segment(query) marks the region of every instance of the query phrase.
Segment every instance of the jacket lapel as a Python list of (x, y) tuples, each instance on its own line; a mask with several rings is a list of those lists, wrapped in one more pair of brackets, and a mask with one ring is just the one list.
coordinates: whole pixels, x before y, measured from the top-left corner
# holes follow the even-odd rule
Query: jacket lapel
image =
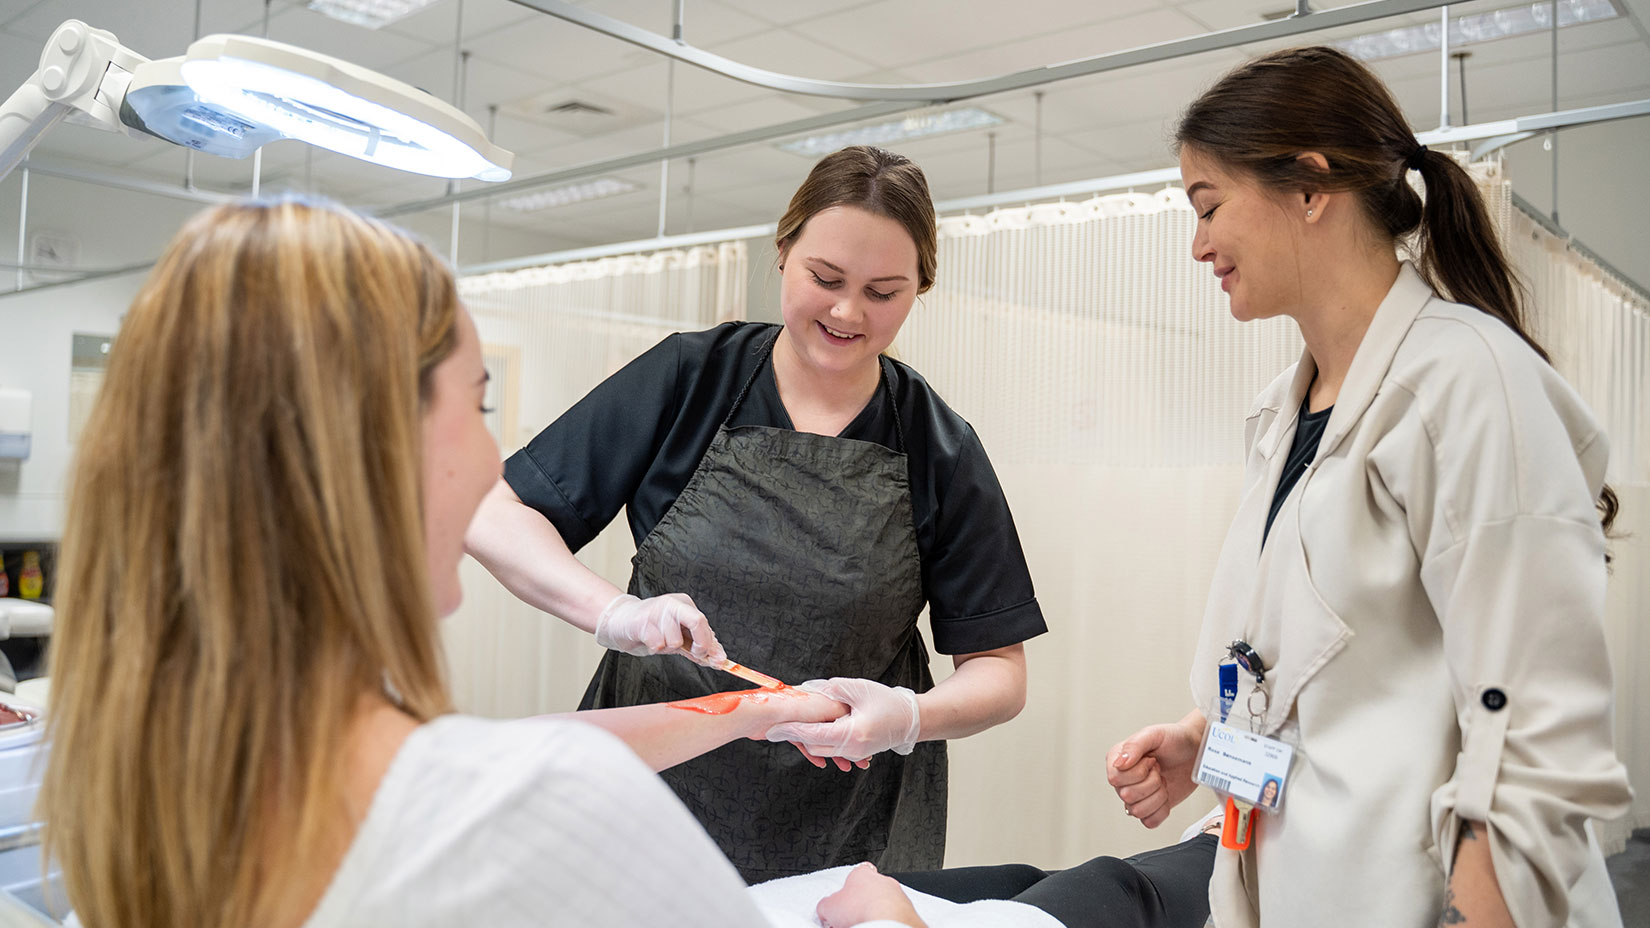
[[(1425, 305), (1436, 295), (1409, 262), (1403, 262), (1395, 282), (1378, 308), (1356, 352), (1338, 395), (1315, 458), (1321, 460), (1331, 454), (1369, 407), (1386, 377), (1398, 349)], [(1304, 389), (1294, 397), (1297, 408), (1304, 393)]]

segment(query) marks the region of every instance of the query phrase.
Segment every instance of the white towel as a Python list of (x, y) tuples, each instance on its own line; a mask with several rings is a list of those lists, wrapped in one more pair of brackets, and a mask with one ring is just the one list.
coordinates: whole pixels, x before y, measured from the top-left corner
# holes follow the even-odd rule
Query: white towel
[[(752, 897), (774, 928), (821, 928), (815, 912), (820, 899), (841, 889), (852, 867), (844, 866), (797, 876), (769, 881), (751, 887)], [(965, 904), (955, 903), (906, 888), (906, 892), (919, 915), (930, 928), (1062, 928), (1061, 923), (1052, 916), (1030, 905), (1008, 901), (988, 900)], [(895, 922), (877, 921), (863, 924), (857, 928), (904, 928)]]

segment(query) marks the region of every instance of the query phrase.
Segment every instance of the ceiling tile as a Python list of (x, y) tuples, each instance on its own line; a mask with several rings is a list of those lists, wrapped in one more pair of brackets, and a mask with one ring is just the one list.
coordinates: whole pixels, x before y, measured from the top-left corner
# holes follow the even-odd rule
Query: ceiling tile
[(792, 97), (770, 95), (740, 103), (714, 108), (695, 110), (688, 115), (695, 121), (723, 132), (735, 132), (819, 115), (819, 110)]
[[(785, 188), (784, 199), (788, 200), (795, 187), (800, 184), (813, 164), (813, 159), (803, 158), (765, 146), (754, 146), (744, 149), (698, 157), (694, 167), (695, 191), (720, 196), (730, 192), (741, 191), (754, 185), (777, 184)], [(678, 185), (686, 181), (686, 170), (676, 161), (672, 176)], [(785, 204), (781, 203), (764, 204), (764, 209), (777, 214)]]
[(880, 64), (856, 52), (835, 49), (802, 30), (776, 28), (758, 35), (722, 43), (716, 50), (718, 54), (747, 65), (790, 75), (826, 80), (846, 80), (848, 76), (861, 73)]
[[(492, 59), (472, 57), (463, 68), (463, 94), (466, 112), (485, 129), (488, 104), (499, 104), (502, 109), (508, 109), (512, 103), (547, 93), (554, 85), (530, 73), (503, 65)], [(455, 63), (449, 48), (429, 52), (384, 68), (383, 73), (419, 87), (448, 103), (453, 99)]]
[[(971, 4), (966, 15), (958, 15), (954, 0), (882, 0), (878, 4), (813, 19), (794, 30), (810, 39), (869, 60), (879, 67), (900, 68), (912, 62), (938, 57), (936, 50), (952, 55), (977, 49), (987, 49), (1039, 35), (1051, 35), (1095, 21), (1142, 12), (1158, 5), (1150, 0), (1135, 0), (1102, 6), (1095, 4), (1075, 4), (1061, 0), (1021, 0), (1013, 3)], [(1037, 65), (1051, 60), (1048, 56), (1036, 55), (1031, 59)], [(1159, 14), (1188, 22), (1171, 11), (1160, 10)], [(1093, 54), (1091, 49), (1075, 54)]]
[[(1567, 61), (1560, 73), (1559, 110), (1650, 96), (1650, 49), (1639, 42), (1612, 46), (1590, 52), (1583, 61)], [(1467, 117), (1474, 123), (1551, 112), (1551, 78), (1549, 69), (1515, 61), (1472, 70), (1469, 63)], [(1421, 77), (1393, 82), (1390, 86), (1413, 126), (1424, 129), (1439, 124), (1439, 94), (1437, 77)], [(1458, 83), (1452, 98), (1453, 123), (1460, 124)]]
[(44, 41), (7, 32), (0, 31), (0, 79), (4, 88), (0, 92), (8, 95), (31, 76), (37, 68)]
[(784, 95), (695, 67), (678, 63), (675, 70), (675, 90), (676, 112), (686, 115), (715, 111), (723, 108), (764, 98), (780, 98)]
[(720, 0), (725, 4), (771, 23), (782, 25), (800, 22), (840, 12), (874, 5), (878, 0), (810, 0), (806, 3), (790, 2), (774, 2), (770, 0)]
[[(1466, 66), (1469, 82), (1482, 69), (1505, 63), (1519, 62), (1537, 65), (1550, 76), (1552, 40), (1549, 33), (1541, 33), (1469, 45), (1455, 49), (1467, 53)], [(1624, 43), (1641, 44), (1631, 23), (1620, 19), (1560, 29), (1559, 37), (1560, 81), (1573, 69), (1584, 69), (1593, 56), (1581, 53)], [(1440, 53), (1435, 51), (1375, 61), (1370, 65), (1387, 81), (1416, 77), (1427, 77), (1437, 82), (1441, 68)], [(1452, 61), (1449, 68), (1452, 80), (1458, 79), (1458, 62)]]
[(905, 70), (917, 80), (926, 82), (953, 81), (981, 78), (1059, 63), (1200, 34), (1203, 30), (1192, 20), (1174, 10), (1158, 9), (1103, 22), (1074, 27), (1023, 39), (996, 42), (943, 58), (936, 58), (909, 66)]
[[(272, 16), (268, 35), (270, 39), (295, 45), (345, 60), (359, 66), (388, 73), (392, 64), (428, 52), (432, 46), (427, 42), (380, 30), (372, 30), (337, 21), (303, 7), (291, 7)], [(450, 66), (446, 87), (451, 87)]]
[(552, 83), (570, 83), (656, 62), (659, 58), (656, 54), (540, 13), (508, 29), (497, 31), (466, 43), (475, 56), (511, 65)]
[(12, 21), (25, 14), (32, 8), (42, 2), (42, 0), (0, 0), (0, 28), (4, 28)]
[(43, 154), (59, 154), (88, 162), (118, 167), (170, 146), (160, 140), (147, 137), (135, 138), (125, 134), (64, 122), (58, 124), (37, 143), (33, 151)]
[[(404, 36), (424, 43), (451, 47), (457, 27), (458, 5), (454, 0), (443, 0), (383, 27), (376, 31)], [(464, 34), (466, 42), (517, 25), (543, 14), (510, 0), (464, 0), (462, 13)]]
[(192, 39), (193, 18), (192, 7), (176, 16), (158, 16), (143, 4), (107, 2), (89, 4), (83, 0), (44, 0), (19, 12), (5, 22), (6, 31), (35, 40), (37, 48), (66, 20), (78, 19), (93, 27), (111, 32), (122, 44), (145, 57), (160, 58), (181, 54)]
[[(687, 44), (713, 51), (719, 43), (770, 30), (772, 22), (716, 0), (695, 0), (684, 7), (682, 35)], [(580, 6), (669, 39), (675, 29), (675, 3), (661, 3), (656, 0), (592, 0)]]

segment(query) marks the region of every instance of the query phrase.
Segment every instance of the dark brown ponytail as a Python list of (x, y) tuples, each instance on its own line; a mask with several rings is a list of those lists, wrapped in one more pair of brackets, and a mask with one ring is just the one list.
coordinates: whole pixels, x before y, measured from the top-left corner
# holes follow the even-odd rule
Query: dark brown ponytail
[(1533, 339), (1523, 324), (1522, 292), (1490, 221), (1477, 185), (1453, 157), (1417, 145), (1419, 172), (1427, 191), (1413, 246), (1421, 274), (1436, 291), (1455, 302), (1473, 306), (1498, 317), (1518, 334), (1545, 360), (1550, 360), (1547, 351)]
[[(1411, 237), (1417, 270), (1434, 290), (1447, 299), (1474, 307), (1501, 320), (1547, 361), (1549, 355), (1525, 330), (1522, 293), (1472, 178), (1450, 155), (1425, 149), (1414, 136), (1389, 90), (1366, 66), (1336, 49), (1319, 46), (1279, 51), (1257, 58), (1231, 71), (1187, 108), (1174, 135), (1177, 147), (1190, 148), (1275, 190), (1354, 193), (1371, 226), (1396, 242)], [(1619, 508), (1616, 494), (1606, 485), (1598, 503), (1604, 529), (1608, 533)], [(1405, 177), (1410, 169), (1418, 170), (1426, 191), (1424, 201)], [(1327, 171), (1297, 157), (1304, 152), (1320, 152), (1328, 163)]]

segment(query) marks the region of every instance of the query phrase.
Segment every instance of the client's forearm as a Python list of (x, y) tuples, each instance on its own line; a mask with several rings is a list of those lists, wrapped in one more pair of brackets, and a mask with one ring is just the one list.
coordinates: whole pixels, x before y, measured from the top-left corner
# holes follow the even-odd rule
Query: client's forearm
[(788, 687), (781, 690), (757, 689), (714, 694), (675, 702), (567, 713), (548, 717), (568, 719), (598, 726), (619, 737), (657, 772), (711, 751), (739, 738), (760, 738), (772, 725), (789, 720), (819, 721), (840, 716), (846, 709), (833, 701)]
[(682, 709), (680, 704), (655, 704), (585, 711), (557, 716), (601, 727), (620, 738), (656, 772), (706, 753), (745, 735), (749, 712), (738, 707), (724, 714), (706, 714)]

